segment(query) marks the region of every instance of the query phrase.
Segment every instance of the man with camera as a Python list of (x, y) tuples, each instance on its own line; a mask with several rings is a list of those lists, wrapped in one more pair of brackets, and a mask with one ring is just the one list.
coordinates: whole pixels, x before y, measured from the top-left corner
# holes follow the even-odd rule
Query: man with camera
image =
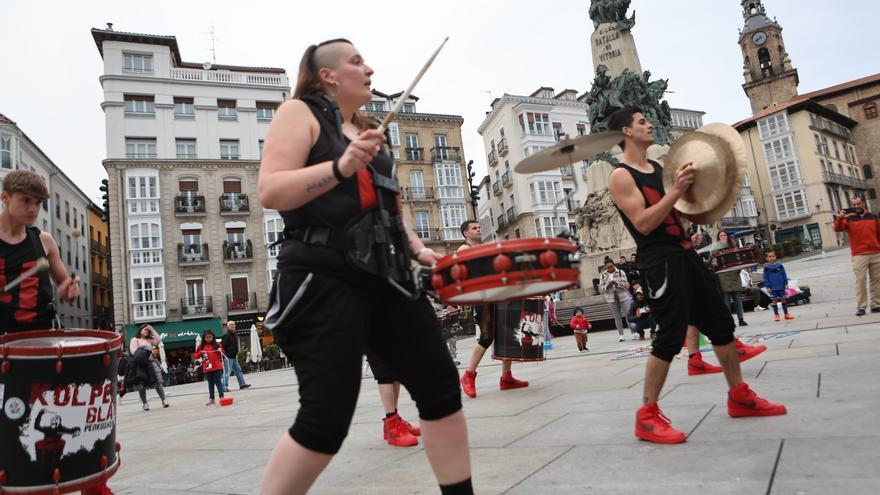
[(840, 212), (836, 218), (834, 228), (835, 232), (848, 232), (851, 250), (853, 267), (856, 280), (857, 316), (865, 316), (867, 305), (866, 278), (870, 277), (871, 307), (871, 312), (880, 314), (880, 220), (876, 214), (865, 209), (864, 200), (857, 196), (852, 200), (851, 207)]

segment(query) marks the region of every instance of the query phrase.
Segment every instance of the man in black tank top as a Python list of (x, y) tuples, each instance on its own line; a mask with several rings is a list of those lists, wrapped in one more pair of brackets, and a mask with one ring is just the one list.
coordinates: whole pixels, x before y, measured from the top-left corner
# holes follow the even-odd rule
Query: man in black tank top
[[(75, 301), (79, 295), (78, 277), (70, 277), (61, 259), (57, 245), (51, 235), (32, 226), (36, 220), (43, 203), (49, 196), (44, 180), (34, 172), (19, 170), (8, 173), (3, 180), (3, 187), (0, 196), (3, 206), (0, 216), (0, 334), (31, 330), (52, 328), (54, 315), (50, 277), (57, 284), (59, 297), (66, 301)], [(42, 270), (30, 275), (8, 291), (3, 290), (6, 286), (37, 265), (41, 257), (48, 260), (48, 270)]]
[(728, 393), (728, 412), (731, 417), (780, 415), (786, 413), (785, 405), (772, 403), (756, 395), (742, 379), (737, 348), (734, 342), (734, 322), (723, 300), (717, 280), (694, 251), (692, 243), (682, 225), (682, 214), (674, 208), (674, 204), (694, 182), (693, 163), (685, 164), (676, 171), (672, 188), (668, 192), (664, 189), (661, 164), (647, 160), (647, 149), (653, 142), (653, 126), (637, 107), (626, 107), (611, 115), (608, 128), (624, 132), (622, 163), (611, 174), (609, 186), (613, 200), (628, 230), (636, 242), (642, 284), (660, 328), (648, 359), (642, 406), (636, 414), (635, 436), (641, 439), (657, 443), (680, 443), (686, 440), (685, 434), (674, 428), (659, 408), (657, 401), (668, 373), (670, 361), (681, 351), (689, 323), (699, 328), (711, 339), (730, 389)]

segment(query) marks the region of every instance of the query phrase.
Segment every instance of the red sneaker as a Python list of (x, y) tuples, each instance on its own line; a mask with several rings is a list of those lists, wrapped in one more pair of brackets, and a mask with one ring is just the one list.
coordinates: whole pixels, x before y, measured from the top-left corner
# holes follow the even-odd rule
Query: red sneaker
[(657, 402), (640, 407), (637, 412), (635, 430), (635, 436), (640, 439), (654, 443), (667, 444), (674, 444), (686, 442), (687, 438), (684, 433), (672, 427), (670, 421), (662, 412), (659, 408)]
[(466, 370), (462, 376), (460, 380), (463, 392), (468, 396), (472, 398), (476, 398), (475, 379), (478, 373), (475, 371)]
[(502, 375), (500, 381), (500, 390), (506, 390), (522, 388), (529, 386), (529, 382), (516, 379), (511, 375), (513, 374), (509, 372)]
[(393, 417), (383, 419), (384, 425), (384, 429), (383, 436), (389, 445), (401, 447), (409, 447), (418, 445), (418, 440), (414, 435), (409, 432), (408, 425), (397, 413)]
[(702, 358), (701, 353), (697, 353), (688, 358), (688, 375), (695, 375), (710, 374), (722, 372), (722, 368), (705, 362)]
[(735, 342), (740, 362), (743, 362), (756, 356), (762, 353), (767, 349), (766, 345), (760, 344), (756, 346), (750, 346), (742, 343), (739, 339), (735, 339)]
[(749, 387), (746, 383), (742, 383), (728, 392), (728, 414), (732, 417), (765, 416), (783, 415), (787, 413), (786, 407), (782, 404), (776, 403), (772, 403), (760, 397), (753, 391)]
[(416, 427), (412, 426), (412, 424), (405, 420), (401, 417), (401, 422), (412, 435), (417, 437), (420, 436), (421, 432), (419, 427)]
[(790, 320), (794, 319), (794, 316), (792, 314), (788, 313), (786, 313), (784, 317), (786, 320)]

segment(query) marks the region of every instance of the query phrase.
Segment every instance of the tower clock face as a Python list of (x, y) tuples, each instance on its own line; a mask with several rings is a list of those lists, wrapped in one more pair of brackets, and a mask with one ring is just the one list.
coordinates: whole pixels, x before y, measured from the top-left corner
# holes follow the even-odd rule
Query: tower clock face
[(757, 31), (752, 37), (752, 41), (757, 45), (761, 45), (765, 43), (767, 39), (768, 38), (766, 33), (762, 31)]

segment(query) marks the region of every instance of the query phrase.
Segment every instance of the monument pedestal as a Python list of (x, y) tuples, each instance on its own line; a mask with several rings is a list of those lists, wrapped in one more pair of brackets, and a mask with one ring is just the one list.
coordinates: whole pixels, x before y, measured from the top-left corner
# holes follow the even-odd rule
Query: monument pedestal
[(603, 23), (594, 31), (591, 37), (591, 49), (594, 68), (604, 64), (608, 69), (607, 75), (613, 79), (623, 73), (624, 68), (641, 75), (642, 71), (634, 39), (630, 30), (620, 30), (616, 23)]

